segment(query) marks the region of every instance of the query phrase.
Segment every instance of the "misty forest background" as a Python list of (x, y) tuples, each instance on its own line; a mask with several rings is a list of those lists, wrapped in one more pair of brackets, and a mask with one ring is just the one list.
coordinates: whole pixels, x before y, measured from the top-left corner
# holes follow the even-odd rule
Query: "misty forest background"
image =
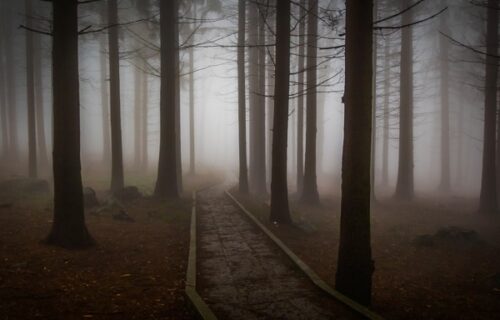
[[(220, 182), (249, 201), (263, 201), (269, 205), (262, 217), (274, 226), (298, 223), (295, 213), (300, 208), (340, 212), (336, 226), (335, 277), (336, 289), (362, 304), (371, 305), (377, 267), (378, 248), (372, 254), (371, 219), (375, 229), (375, 242), (380, 241), (374, 216), (390, 220), (402, 211), (417, 215), (419, 210), (433, 212), (428, 218), (441, 226), (472, 219), (467, 228), (498, 227), (500, 184), (500, 114), (498, 110), (498, 35), (500, 3), (496, 0), (378, 0), (372, 1), (342, 0), (226, 0), (158, 1), (146, 0), (68, 1), (4, 0), (0, 2), (0, 175), (0, 192), (5, 194), (26, 186), (50, 190), (49, 210), (53, 217), (44, 242), (65, 248), (87, 248), (100, 243), (99, 234), (86, 226), (88, 197), (95, 196), (122, 201), (145, 196), (168, 203), (185, 200), (194, 189)], [(452, 213), (464, 209), (466, 218)], [(429, 238), (416, 238), (425, 244)], [(395, 213), (390, 218), (381, 212)], [(465, 234), (468, 230), (452, 229)]]

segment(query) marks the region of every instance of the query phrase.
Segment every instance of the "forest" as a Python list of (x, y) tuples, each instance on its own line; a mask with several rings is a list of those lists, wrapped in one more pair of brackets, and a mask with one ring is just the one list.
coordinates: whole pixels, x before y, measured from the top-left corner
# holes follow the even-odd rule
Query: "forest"
[(498, 319), (500, 312), (500, 133), (499, 28), (500, 0), (0, 0), (0, 319)]

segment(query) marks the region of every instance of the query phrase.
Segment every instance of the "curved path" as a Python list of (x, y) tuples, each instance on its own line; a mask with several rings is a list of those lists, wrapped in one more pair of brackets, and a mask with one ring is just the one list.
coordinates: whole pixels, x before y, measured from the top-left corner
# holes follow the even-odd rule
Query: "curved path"
[(269, 238), (240, 212), (238, 208), (225, 196), (221, 188), (211, 188), (198, 194), (198, 273), (199, 293), (219, 319), (359, 319), (360, 317), (341, 303), (326, 294), (313, 284)]

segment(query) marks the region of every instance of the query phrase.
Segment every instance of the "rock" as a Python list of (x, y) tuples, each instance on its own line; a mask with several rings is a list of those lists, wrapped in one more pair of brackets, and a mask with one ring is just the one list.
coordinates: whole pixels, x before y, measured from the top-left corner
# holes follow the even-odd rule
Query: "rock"
[(112, 215), (113, 219), (121, 221), (132, 222), (136, 221), (125, 212), (126, 211), (120, 210), (119, 212)]
[(137, 199), (142, 197), (142, 195), (139, 191), (137, 187), (133, 186), (127, 186), (115, 194), (115, 197), (123, 201), (128, 201)]
[(88, 187), (84, 187), (83, 190), (84, 204), (85, 208), (92, 208), (100, 205), (96, 195), (96, 193), (92, 188)]
[(0, 184), (0, 193), (21, 193), (42, 194), (46, 194), (50, 192), (49, 183), (45, 180), (40, 179), (24, 178), (9, 179), (11, 180), (2, 181)]

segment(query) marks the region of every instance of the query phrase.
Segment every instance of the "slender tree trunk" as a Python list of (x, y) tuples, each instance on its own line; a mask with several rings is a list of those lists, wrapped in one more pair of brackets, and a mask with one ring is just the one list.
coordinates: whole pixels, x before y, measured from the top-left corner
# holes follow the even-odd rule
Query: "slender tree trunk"
[[(413, 133), (413, 43), (412, 28), (402, 28), (400, 75), (400, 112), (399, 125), (400, 129), (399, 138), (399, 159), (397, 183), (395, 197), (401, 200), (411, 200), (414, 195), (414, 180)], [(410, 10), (403, 14), (402, 19), (402, 24), (405, 25), (412, 22), (412, 11)], [(402, 8), (406, 8), (411, 5), (411, 1), (405, 0)]]
[(265, 98), (263, 94), (262, 88), (265, 88), (265, 83), (262, 87), (262, 66), (266, 62), (261, 59), (266, 56), (260, 47), (265, 41), (263, 36), (261, 36), (262, 28), (262, 20), (260, 16), (258, 4), (254, 2), (249, 2), (249, 25), (250, 25), (248, 38), (249, 46), (249, 83), (250, 97), (249, 101), (250, 107), (250, 149), (249, 180), (250, 188), (254, 194), (266, 194), (266, 172), (265, 167), (266, 163), (265, 154)]
[(485, 75), (485, 97), (484, 120), (483, 157), (483, 161), (481, 187), (479, 205), (479, 213), (494, 214), (498, 213), (498, 209), (496, 183), (496, 171), (495, 146), (496, 124), (496, 119), (498, 83), (498, 59), (496, 57), (498, 54), (498, 27), (499, 19), (498, 15), (500, 10), (498, 1), (494, 0), (488, 0), (487, 7), (487, 28), (486, 43), (488, 56), (486, 56)]
[[(266, 49), (268, 55), (264, 55), (267, 57), (267, 94), (268, 98), (266, 98), (267, 106), (267, 118), (266, 143), (267, 147), (266, 152), (266, 165), (269, 170), (265, 171), (268, 177), (269, 185), (270, 186), (271, 177), (272, 159), (272, 135), (274, 116), (274, 98), (275, 66), (274, 67), (275, 60), (275, 46), (271, 46)], [(268, 10), (266, 21), (268, 26), (271, 25), (275, 25), (275, 15), (269, 12), (269, 8)], [(270, 44), (275, 42), (275, 35), (271, 32), (267, 32), (267, 42)], [(270, 7), (275, 5), (274, 0), (272, 3), (269, 3)]]
[(161, 198), (179, 198), (177, 163), (177, 132), (176, 128), (177, 84), (178, 66), (176, 65), (178, 61), (176, 57), (178, 53), (177, 35), (178, 31), (177, 21), (178, 9), (178, 0), (160, 1), (160, 26), (161, 48), (161, 76), (160, 99), (160, 143), (158, 173), (155, 190), (155, 196)]
[(316, 165), (316, 160), (317, 152), (316, 148), (317, 138), (317, 52), (317, 30), (318, 0), (309, 0), (308, 7), (308, 28), (307, 57), (307, 88), (306, 101), (307, 105), (306, 116), (306, 140), (305, 161), (303, 186), (302, 201), (309, 204), (319, 204), (319, 195), (317, 186)]
[(148, 118), (149, 106), (148, 108), (149, 100), (149, 91), (148, 93), (149, 83), (148, 75), (149, 74), (145, 73), (142, 80), (142, 109), (142, 113), (141, 117), (142, 123), (141, 127), (142, 131), (141, 135), (142, 153), (141, 159), (142, 169), (147, 173), (149, 160), (148, 157), (148, 146), (149, 142), (148, 137)]
[(111, 160), (110, 151), (111, 151), (110, 130), (109, 100), (108, 79), (108, 59), (106, 59), (107, 43), (104, 33), (100, 38), (100, 75), (101, 91), (100, 96), (101, 100), (102, 128), (103, 142), (102, 159), (104, 164), (108, 166)]
[(271, 187), (271, 196), (270, 221), (281, 223), (290, 223), (291, 219), (289, 209), (287, 179), (287, 155), (288, 121), (289, 88), (290, 48), (290, 0), (277, 0), (276, 37), (276, 70), (274, 116), (273, 135), (272, 178)]
[(5, 50), (5, 65), (7, 98), (8, 108), (9, 136), (9, 146), (8, 157), (11, 163), (16, 163), (19, 159), (19, 153), (17, 119), (16, 83), (16, 76), (15, 67), (16, 65), (14, 55), (13, 35), (14, 33), (12, 29), (13, 22), (12, 21), (12, 12), (9, 7), (4, 10), (5, 36), (4, 35)]
[[(195, 175), (195, 119), (194, 115), (195, 111), (195, 90), (194, 67), (194, 47), (189, 49), (189, 105), (189, 117), (190, 139), (190, 167), (189, 171), (191, 175)], [(196, 18), (197, 17), (196, 4), (195, 0), (192, 5), (193, 9), (193, 17)], [(195, 42), (195, 35), (193, 34), (191, 38), (191, 43), (194, 44)]]
[(371, 295), (373, 264), (371, 255), (370, 232), (370, 209), (371, 131), (373, 103), (372, 99), (373, 63), (373, 36), (372, 25), (373, 21), (372, 0), (347, 0), (346, 21), (346, 27), (345, 106), (344, 140), (342, 166), (342, 187), (341, 222), (338, 264), (336, 276), (336, 289), (358, 302), (368, 306), (371, 302)]
[(136, 169), (140, 169), (141, 165), (142, 151), (141, 153), (142, 145), (142, 140), (141, 135), (143, 131), (141, 127), (143, 122), (141, 118), (143, 113), (142, 111), (143, 105), (142, 106), (143, 99), (142, 97), (144, 93), (142, 92), (144, 73), (141, 67), (141, 60), (140, 56), (135, 58), (134, 79), (134, 151), (134, 164)]
[[(30, 31), (26, 31), (26, 74), (27, 86), (26, 84), (27, 92), (27, 112), (28, 134), (28, 151), (29, 155), (28, 168), (28, 176), (31, 178), (37, 178), (38, 175), (37, 168), (36, 127), (35, 104), (34, 75), (33, 38), (33, 33)], [(32, 28), (31, 18), (32, 16), (32, 7), (31, 0), (25, 0), (25, 11), (27, 18), (26, 24), (28, 28)]]
[[(371, 171), (370, 175), (371, 193), (370, 195), (372, 203), (376, 200), (375, 186), (376, 170), (376, 158), (377, 136), (377, 87), (378, 55), (378, 39), (376, 33), (373, 36), (373, 48), (372, 52), (373, 66), (374, 69), (373, 74), (373, 78), (372, 87), (373, 93), (372, 95), (373, 99), (372, 104), (373, 110), (372, 119), (371, 160)], [(379, 0), (373, 0), (373, 15), (375, 20), (378, 20), (378, 4)]]
[(384, 81), (383, 124), (383, 130), (382, 163), (382, 183), (384, 187), (387, 187), (389, 183), (389, 135), (390, 125), (389, 121), (390, 117), (390, 107), (389, 102), (391, 86), (390, 79), (390, 70), (391, 66), (390, 53), (390, 38), (388, 35), (385, 37), (384, 60)]
[(176, 53), (175, 57), (176, 75), (175, 87), (176, 93), (176, 108), (175, 115), (176, 123), (175, 121), (176, 139), (176, 163), (177, 181), (179, 194), (181, 194), (183, 189), (182, 162), (181, 145), (182, 147), (181, 138), (181, 114), (180, 87), (180, 59), (178, 46), (179, 42), (179, 32), (177, 31), (175, 35), (176, 37)]
[[(441, 35), (439, 39), (440, 41), (440, 74), (441, 72), (440, 85), (441, 111), (441, 174), (440, 189), (444, 192), (449, 192), (451, 187), (450, 176), (450, 132), (449, 109), (450, 108), (449, 101), (449, 64), (448, 60), (449, 44), (448, 39)], [(445, 11), (440, 18), (440, 31), (446, 34), (449, 34), (447, 26), (447, 14)], [(446, 5), (446, 1), (443, 1), (443, 5)]]
[(304, 67), (305, 45), (306, 19), (305, 7), (306, 5), (306, 0), (300, 0), (300, 12), (299, 16), (300, 20), (299, 25), (299, 42), (298, 65), (298, 88), (297, 117), (297, 165), (296, 169), (297, 187), (297, 193), (301, 195), (303, 190), (304, 168), (304, 74), (305, 70)]
[[(4, 57), (4, 53), (6, 42), (4, 41), (5, 25), (5, 21), (0, 21), (0, 115), (1, 119), (2, 149), (2, 153), (0, 159), (3, 161), (7, 159), (9, 148), (9, 129), (7, 104), (6, 95), (6, 81)], [(0, 12), (3, 12), (4, 8), (3, 9), (4, 4), (0, 2)]]
[(245, 36), (246, 14), (246, 0), (238, 0), (238, 44), (237, 57), (238, 79), (238, 106), (239, 140), (239, 192), (245, 194), (249, 191), (248, 181), (247, 158), (246, 127), (246, 106), (245, 63)]
[(108, 36), (109, 48), (110, 82), (110, 108), (111, 130), (111, 155), (112, 161), (111, 170), (112, 172), (110, 189), (113, 194), (123, 189), (124, 185), (123, 160), (122, 142), (121, 121), (120, 83), (119, 56), (118, 29), (118, 15), (117, 0), (108, 0), (108, 23), (112, 26), (109, 30)]
[(54, 195), (54, 217), (51, 231), (46, 241), (51, 244), (69, 248), (80, 248), (92, 245), (93, 241), (87, 230), (85, 223), (82, 188), (80, 153), (80, 124), (79, 101), (78, 46), (77, 0), (53, 0), (53, 127), (54, 136), (53, 155)]
[(43, 96), (43, 76), (42, 71), (43, 69), (41, 35), (34, 35), (34, 76), (35, 94), (36, 116), (36, 125), (37, 133), (36, 133), (38, 145), (38, 157), (40, 168), (44, 171), (48, 170), (49, 161), (48, 156), (46, 135), (45, 132), (45, 116)]

